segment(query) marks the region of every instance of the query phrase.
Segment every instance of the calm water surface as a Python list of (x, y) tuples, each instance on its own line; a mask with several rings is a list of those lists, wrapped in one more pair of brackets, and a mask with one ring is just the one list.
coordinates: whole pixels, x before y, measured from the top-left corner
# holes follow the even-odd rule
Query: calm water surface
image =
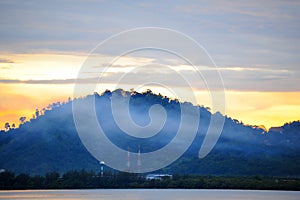
[(98, 189), (96, 190), (24, 190), (4, 191), (0, 191), (0, 199), (28, 199), (26, 200), (35, 199), (33, 200), (40, 199), (51, 200), (55, 199), (62, 200), (78, 200), (82, 199), (99, 200), (155, 200), (161, 199), (182, 200), (217, 200), (221, 199), (228, 200), (293, 200), (300, 200), (300, 192), (286, 191), (259, 191), (255, 190), (251, 191), (243, 190), (179, 190), (175, 189), (165, 190), (157, 190), (153, 189), (145, 190), (106, 190)]

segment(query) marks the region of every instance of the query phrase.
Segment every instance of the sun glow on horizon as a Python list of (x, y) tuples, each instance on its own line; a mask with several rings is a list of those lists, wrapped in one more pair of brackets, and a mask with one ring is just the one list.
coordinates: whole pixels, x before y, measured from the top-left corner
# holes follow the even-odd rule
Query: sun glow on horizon
[[(73, 98), (74, 83), (67, 83), (63, 84), (54, 82), (45, 84), (41, 83), (34, 84), (32, 83), (22, 83), (14, 82), (14, 80), (39, 80), (45, 79), (50, 80), (56, 79), (57, 80), (75, 79), (80, 68), (86, 57), (84, 54), (73, 55), (63, 54), (56, 54), (14, 54), (3, 56), (3, 58), (12, 62), (4, 62), (0, 63), (1, 78), (0, 89), (0, 129), (4, 129), (5, 122), (14, 123), (18, 127), (20, 116), (26, 116), (29, 120), (35, 112), (36, 108), (41, 109), (52, 103), (59, 101), (67, 101), (69, 97)], [(300, 120), (300, 92), (273, 92), (251, 91), (237, 91), (230, 90), (225, 91), (226, 99), (226, 116), (237, 119), (245, 124), (258, 125), (263, 125), (267, 128), (274, 126), (280, 126), (287, 122)], [(212, 107), (210, 97), (207, 91), (195, 89), (196, 102), (191, 103)], [(155, 93), (173, 97), (172, 94), (161, 88), (153, 86), (149, 88)], [(106, 89), (115, 90), (113, 83), (102, 84), (100, 88), (94, 88), (101, 93)], [(192, 101), (190, 96), (186, 95), (185, 99), (178, 99), (181, 101)], [(124, 90), (138, 87), (133, 85), (127, 85)], [(115, 73), (120, 72), (117, 67), (108, 72)], [(132, 64), (136, 61), (132, 58), (127, 60)], [(147, 86), (138, 89), (138, 91), (146, 90)], [(185, 94), (185, 88), (179, 89)], [(8, 80), (13, 80), (12, 82), (4, 82)]]

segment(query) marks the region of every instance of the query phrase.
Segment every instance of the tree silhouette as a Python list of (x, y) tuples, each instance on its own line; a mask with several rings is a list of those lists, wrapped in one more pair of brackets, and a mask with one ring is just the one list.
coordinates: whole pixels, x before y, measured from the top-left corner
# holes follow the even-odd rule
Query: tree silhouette
[(6, 131), (10, 130), (10, 125), (7, 121), (5, 124), (5, 129)]
[(26, 117), (22, 116), (24, 117), (20, 117), (19, 119), (21, 125), (22, 124), (26, 121)]
[(43, 108), (41, 111), (41, 115), (44, 115), (46, 111), (46, 108)]
[(51, 110), (52, 108), (52, 104), (49, 104), (47, 107), (48, 110)]
[(39, 113), (40, 114), (38, 109), (36, 109), (35, 115), (37, 119), (39, 117)]

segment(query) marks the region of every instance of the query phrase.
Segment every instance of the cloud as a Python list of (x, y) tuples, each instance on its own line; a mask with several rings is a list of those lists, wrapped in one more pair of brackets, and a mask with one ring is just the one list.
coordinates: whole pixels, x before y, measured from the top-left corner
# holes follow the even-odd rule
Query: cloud
[(0, 57), (0, 63), (14, 63), (14, 61), (7, 59), (1, 59)]
[(242, 15), (261, 18), (261, 17), (275, 20), (285, 18), (290, 19), (296, 13), (288, 12), (291, 8), (300, 6), (299, 2), (293, 1), (265, 1), (263, 2), (258, 0), (250, 1), (245, 2), (236, 0), (230, 2), (222, 0), (214, 0), (209, 2), (205, 1), (192, 1), (187, 4), (175, 5), (173, 8), (174, 13), (180, 12), (190, 14), (199, 14), (214, 15), (218, 14), (223, 15), (227, 14), (228, 15), (232, 14), (237, 15)]
[(9, 84), (76, 84), (119, 84), (119, 88), (125, 85), (142, 85), (146, 83), (159, 83), (171, 87), (190, 87), (189, 84), (198, 89), (205, 89), (207, 82), (210, 89), (219, 89), (223, 88), (218, 81), (218, 70), (225, 84), (225, 88), (230, 90), (245, 91), (300, 91), (299, 78), (300, 72), (295, 72), (285, 69), (275, 69), (259, 65), (251, 67), (240, 67), (236, 66), (222, 67), (215, 68), (206, 66), (201, 66), (194, 68), (189, 65), (175, 65), (175, 61), (172, 61), (173, 65), (162, 64), (149, 62), (151, 63), (144, 65), (130, 67), (126, 65), (114, 64), (108, 68), (91, 66), (90, 70), (85, 72), (82, 76), (77, 78), (55, 79), (30, 79), (26, 80), (16, 79), (10, 79), (4, 78), (0, 79), (0, 83)]
[[(61, 79), (43, 80), (27, 80), (9, 79), (0, 79), (0, 83), (7, 84), (74, 84), (76, 80), (77, 79)], [(79, 80), (79, 82), (84, 83), (88, 83), (93, 81), (97, 79), (86, 79), (84, 80)]]
[[(127, 2), (92, 1), (88, 4), (83, 1), (59, 1), (43, 2), (27, 1), (21, 4), (17, 1), (0, 1), (0, 52), (23, 52), (27, 53), (38, 52), (88, 52), (100, 42), (121, 31), (142, 26), (159, 26), (178, 30), (190, 36), (204, 46), (218, 66), (223, 75), (226, 86), (231, 89), (250, 90), (299, 90), (299, 63), (300, 42), (299, 35), (300, 31), (299, 24), (300, 15), (299, 10), (300, 4), (296, 1), (225, 1), (221, 0), (215, 1), (193, 1), (185, 2), (179, 1), (149, 2), (145, 3), (133, 1)], [(76, 80), (69, 77), (39, 77), (46, 80), (37, 80), (33, 77), (21, 77), (28, 80), (22, 80), (18, 77), (4, 77), (0, 82), (5, 83), (44, 84), (72, 84)], [(124, 72), (131, 69), (134, 63), (126, 66), (122, 64), (118, 68), (116, 62), (107, 76), (112, 78), (120, 71)], [(173, 65), (175, 70), (182, 72), (188, 70), (177, 63), (169, 62), (163, 56), (155, 58), (158, 63)], [(155, 77), (156, 70), (141, 73), (149, 79)], [(111, 57), (118, 48), (119, 43), (111, 47)], [(146, 38), (140, 37), (126, 42), (137, 42)], [(188, 53), (194, 57), (198, 57), (195, 52), (187, 49)], [(1, 59), (0, 63), (9, 63), (9, 60)], [(82, 80), (82, 82), (90, 82), (94, 80)], [(162, 43), (171, 43), (169, 39)], [(131, 77), (138, 79), (142, 77)], [(176, 82), (170, 79), (171, 83)]]

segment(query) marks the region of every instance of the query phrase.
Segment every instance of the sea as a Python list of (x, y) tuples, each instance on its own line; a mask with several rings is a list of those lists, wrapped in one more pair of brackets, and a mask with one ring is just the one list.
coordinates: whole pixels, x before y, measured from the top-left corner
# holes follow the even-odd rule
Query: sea
[(255, 190), (196, 190), (174, 189), (94, 189), (86, 190), (88, 189), (79, 190), (14, 190), (0, 191), (0, 199), (16, 200), (20, 199), (33, 200), (41, 199), (46, 200), (96, 200), (159, 200), (161, 199), (166, 200), (300, 200), (300, 191), (277, 191)]

